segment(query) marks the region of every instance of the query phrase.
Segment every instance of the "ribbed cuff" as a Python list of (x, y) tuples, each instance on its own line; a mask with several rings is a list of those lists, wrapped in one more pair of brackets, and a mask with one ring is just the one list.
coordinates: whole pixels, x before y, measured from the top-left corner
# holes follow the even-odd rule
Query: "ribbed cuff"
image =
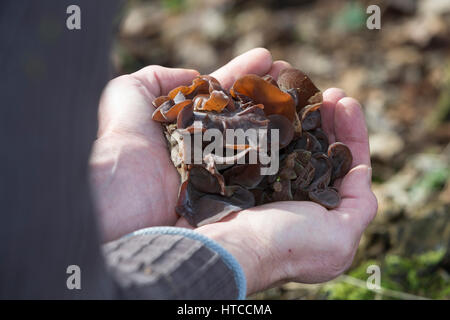
[(136, 231), (125, 236), (126, 237), (141, 235), (158, 234), (175, 235), (179, 235), (202, 242), (207, 248), (219, 254), (225, 264), (233, 273), (238, 290), (238, 295), (237, 299), (242, 300), (246, 299), (246, 279), (242, 268), (236, 259), (226, 250), (219, 244), (213, 240), (203, 235), (189, 229), (176, 227), (151, 227)]

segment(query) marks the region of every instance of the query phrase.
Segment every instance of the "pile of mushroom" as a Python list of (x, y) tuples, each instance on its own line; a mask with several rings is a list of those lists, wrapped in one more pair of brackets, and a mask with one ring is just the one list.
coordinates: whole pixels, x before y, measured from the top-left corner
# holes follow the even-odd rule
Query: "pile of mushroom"
[[(178, 87), (170, 91), (168, 95), (159, 97), (153, 101), (154, 108), (153, 120), (162, 122), (171, 153), (171, 158), (181, 177), (181, 183), (176, 211), (194, 227), (218, 221), (233, 212), (274, 201), (313, 201), (329, 209), (336, 208), (340, 202), (339, 192), (333, 185), (336, 180), (343, 177), (350, 169), (352, 162), (352, 154), (345, 144), (338, 142), (329, 144), (327, 135), (321, 128), (321, 114), (322, 94), (304, 73), (294, 68), (281, 70), (277, 82), (270, 76), (245, 75), (236, 80), (228, 93), (214, 77), (203, 75), (195, 78), (191, 85)], [(275, 175), (261, 175), (262, 162), (238, 164), (239, 159), (246, 160), (254, 147), (250, 141), (223, 144), (223, 149), (233, 149), (233, 155), (224, 163), (223, 156), (202, 152), (200, 162), (195, 162), (193, 149), (186, 153), (185, 145), (189, 139), (192, 146), (196, 135), (201, 135), (208, 129), (216, 129), (225, 134), (225, 129), (267, 129), (269, 145), (271, 129), (279, 129), (279, 138), (278, 149), (280, 166)], [(206, 144), (199, 146), (204, 152)]]

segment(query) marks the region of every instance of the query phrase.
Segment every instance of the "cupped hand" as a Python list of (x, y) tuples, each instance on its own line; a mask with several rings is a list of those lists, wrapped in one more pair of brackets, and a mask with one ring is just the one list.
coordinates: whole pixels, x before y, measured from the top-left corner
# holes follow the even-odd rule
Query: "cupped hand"
[[(175, 206), (177, 199), (180, 180), (178, 173), (171, 162), (166, 142), (161, 125), (151, 119), (154, 108), (151, 103), (157, 96), (164, 95), (177, 86), (190, 84), (193, 78), (198, 75), (198, 71), (183, 69), (171, 69), (158, 66), (149, 66), (132, 74), (121, 76), (109, 82), (102, 95), (98, 111), (99, 123), (98, 137), (94, 143), (90, 161), (90, 171), (91, 183), (104, 241), (109, 241), (141, 228), (162, 225), (170, 226), (176, 224), (178, 217), (175, 212)], [(239, 75), (251, 73), (262, 74), (270, 73), (275, 76), (286, 64), (282, 62), (273, 62), (270, 53), (264, 49), (254, 49), (238, 57), (212, 74), (228, 89)]]
[[(287, 281), (295, 281), (305, 283), (317, 283), (331, 280), (345, 271), (351, 264), (363, 232), (377, 212), (377, 201), (371, 189), (371, 173), (368, 136), (363, 113), (360, 104), (354, 99), (346, 96), (342, 90), (333, 88), (323, 92), (324, 102), (321, 109), (322, 125), (332, 143), (338, 141), (345, 143), (351, 150), (353, 157), (352, 168), (344, 178), (337, 182), (342, 200), (338, 208), (329, 210), (315, 203), (307, 201), (293, 201), (277, 202), (245, 210), (228, 217), (220, 222), (200, 227), (197, 231), (219, 242), (235, 256), (242, 266), (247, 277), (247, 292), (250, 294)], [(178, 225), (186, 225), (180, 221)]]

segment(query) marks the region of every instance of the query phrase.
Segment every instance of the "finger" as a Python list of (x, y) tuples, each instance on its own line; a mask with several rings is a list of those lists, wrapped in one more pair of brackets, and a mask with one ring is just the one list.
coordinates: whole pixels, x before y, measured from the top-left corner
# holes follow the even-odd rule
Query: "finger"
[(334, 114), (334, 128), (336, 140), (346, 144), (352, 152), (353, 160), (352, 167), (362, 164), (364, 164), (370, 167), (370, 154), (369, 149), (368, 134), (362, 109), (358, 101), (349, 97), (344, 97), (337, 102)]
[(330, 144), (336, 142), (334, 123), (335, 109), (337, 102), (346, 96), (345, 92), (341, 89), (335, 88), (329, 88), (323, 92), (323, 103), (320, 109), (321, 115), (322, 124), (322, 128), (328, 136)]
[(280, 60), (273, 62), (273, 63), (268, 73), (270, 75), (276, 80), (278, 79), (279, 74), (281, 70), (292, 67), (288, 62), (281, 60)]
[(336, 210), (347, 218), (362, 232), (373, 219), (375, 217), (378, 207), (377, 200), (371, 189), (371, 168), (366, 165), (358, 165), (349, 172), (342, 180), (340, 188), (340, 194), (342, 198), (341, 204)]
[(195, 77), (199, 75), (198, 71), (190, 69), (167, 68), (155, 65), (151, 65), (140, 70), (130, 75), (140, 80), (150, 93), (155, 97), (162, 95), (166, 95), (171, 90), (179, 86), (189, 84)]
[(255, 48), (235, 58), (225, 65), (211, 74), (214, 77), (220, 82), (225, 89), (229, 89), (235, 81), (238, 78), (243, 75), (250, 74), (265, 75), (270, 69), (272, 65), (272, 57), (269, 51), (263, 48)]

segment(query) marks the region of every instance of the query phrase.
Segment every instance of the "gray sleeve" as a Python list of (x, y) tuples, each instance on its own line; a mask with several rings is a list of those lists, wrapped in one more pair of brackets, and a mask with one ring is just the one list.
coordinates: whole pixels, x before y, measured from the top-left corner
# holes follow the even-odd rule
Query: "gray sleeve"
[(109, 270), (121, 289), (122, 298), (129, 299), (237, 299), (240, 292), (234, 277), (233, 270), (228, 267), (219, 253), (208, 248), (200, 241), (185, 237), (181, 235), (157, 234), (143, 234), (123, 238), (104, 245), (104, 252)]

